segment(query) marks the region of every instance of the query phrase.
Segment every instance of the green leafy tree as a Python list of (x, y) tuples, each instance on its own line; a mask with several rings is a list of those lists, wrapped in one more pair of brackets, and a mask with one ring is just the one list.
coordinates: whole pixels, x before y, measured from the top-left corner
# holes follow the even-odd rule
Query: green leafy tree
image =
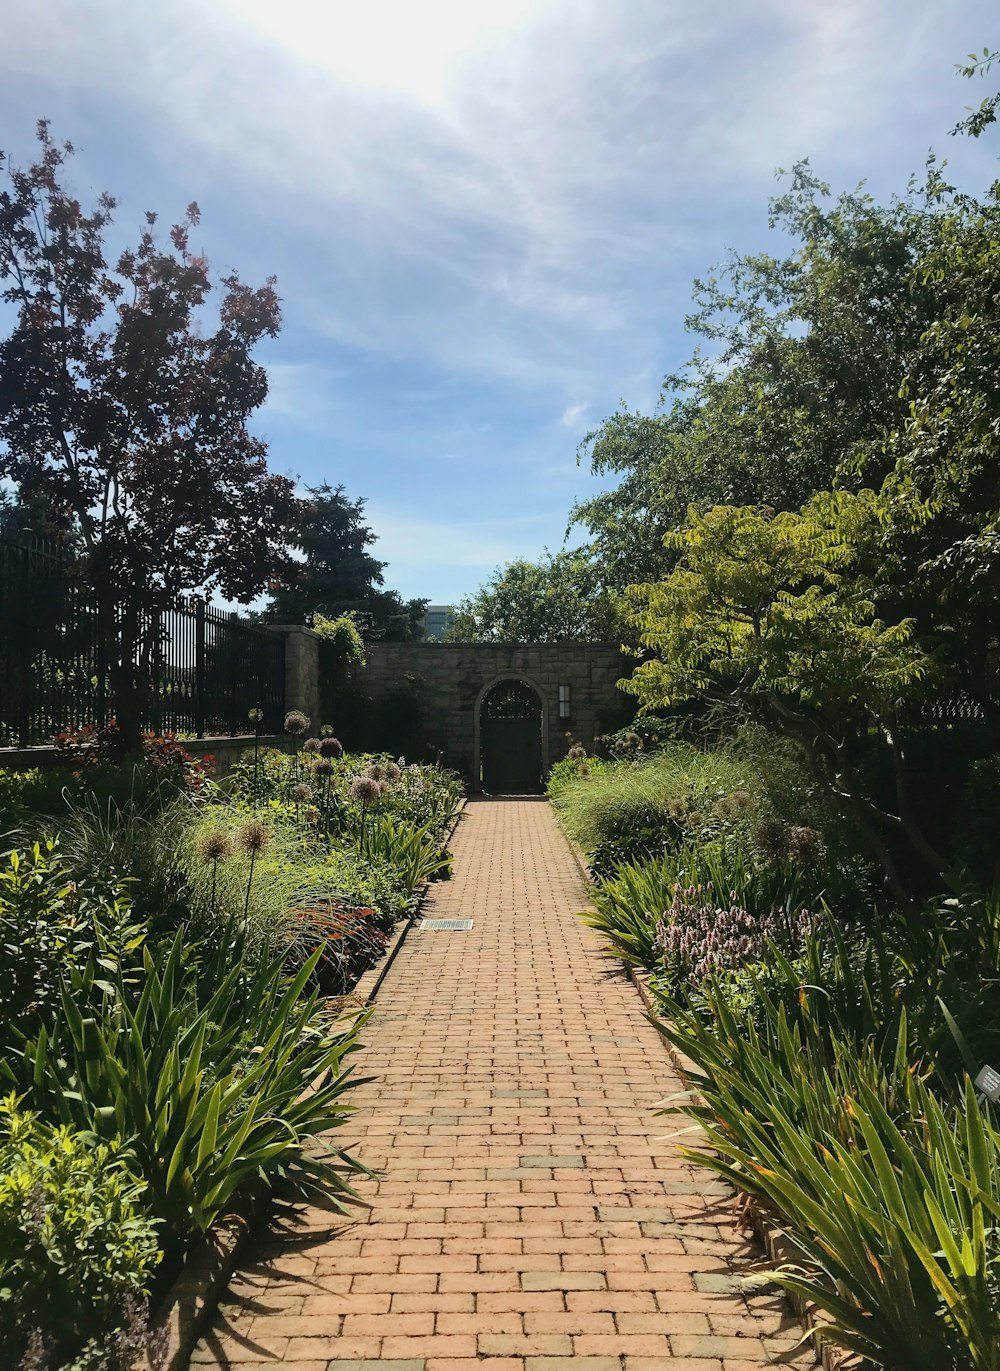
[[(966, 133), (977, 138), (996, 122), (1000, 104), (1000, 91), (984, 98), (976, 109), (970, 110), (966, 117), (952, 130), (953, 134)], [(958, 65), (957, 69), (961, 75), (971, 79), (977, 76), (986, 76), (996, 64), (1000, 63), (1000, 50), (990, 51), (987, 47), (981, 54), (971, 53), (966, 63)]]
[(547, 553), (536, 562), (517, 560), (497, 569), (487, 583), (458, 606), (454, 625), (447, 634), (448, 641), (475, 641), (496, 642), (617, 641), (620, 632), (615, 598), (603, 588), (598, 566), (585, 549)]
[(630, 582), (666, 574), (675, 554), (662, 535), (683, 526), (689, 504), (763, 505), (796, 511), (814, 490), (830, 488), (851, 455), (906, 418), (906, 404), (899, 391), (938, 303), (933, 289), (914, 268), (933, 241), (939, 219), (946, 214), (940, 180), (932, 165), (925, 184), (883, 207), (861, 190), (830, 199), (830, 190), (804, 162), (793, 169), (787, 191), (770, 202), (770, 226), (796, 245), (786, 256), (732, 254), (719, 270), (694, 283), (694, 309), (686, 323), (704, 347), (680, 372), (665, 378), (661, 410), (652, 416), (619, 411), (585, 439), (580, 453), (597, 475), (618, 477), (617, 486), (575, 506), (571, 517), (589, 528), (609, 585), (621, 590)]
[(922, 333), (900, 391), (907, 410), (902, 420), (862, 454), (857, 468), (865, 482), (881, 488), (884, 509), (882, 602), (915, 616), (923, 631), (944, 635), (959, 687), (989, 707), (996, 694), (994, 658), (1000, 632), (1000, 264), (1000, 186), (982, 200), (952, 196), (937, 222), (934, 241), (914, 268), (935, 300), (934, 319)]
[[(771, 729), (797, 741), (832, 790), (854, 809), (897, 897), (908, 897), (886, 837), (887, 831), (905, 842), (938, 874), (945, 863), (924, 836), (913, 814), (907, 758), (898, 719), (907, 703), (920, 699), (938, 669), (933, 655), (915, 638), (913, 620), (884, 621), (876, 608), (882, 506), (873, 491), (818, 493), (797, 513), (718, 505), (705, 514), (691, 508), (687, 529), (668, 538), (679, 557), (674, 570), (661, 582), (633, 587), (627, 592), (632, 620), (648, 657), (624, 685), (648, 711), (672, 707), (692, 698), (708, 698), (739, 709)], [(856, 768), (855, 747), (858, 736), (874, 729), (881, 735), (894, 761), (897, 807), (893, 812), (872, 801)]]
[(364, 520), (365, 499), (349, 499), (341, 484), (334, 488), (326, 483), (308, 490), (307, 512), (297, 531), (294, 546), (299, 556), (280, 585), (276, 586), (262, 617), (272, 622), (304, 623), (318, 614), (330, 621), (351, 613), (367, 633), (397, 642), (420, 638), (426, 599), (403, 600), (398, 592), (384, 588), (384, 563), (369, 551), (377, 536)]

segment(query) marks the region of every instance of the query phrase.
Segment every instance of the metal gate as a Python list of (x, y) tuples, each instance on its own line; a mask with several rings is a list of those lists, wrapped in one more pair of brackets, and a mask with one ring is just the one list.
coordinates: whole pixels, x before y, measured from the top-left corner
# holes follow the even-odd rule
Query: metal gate
[(542, 703), (536, 691), (523, 681), (512, 679), (500, 682), (489, 690), (481, 702), (480, 721), (482, 784), (486, 792), (496, 794), (519, 794), (540, 793), (543, 787), (542, 728)]

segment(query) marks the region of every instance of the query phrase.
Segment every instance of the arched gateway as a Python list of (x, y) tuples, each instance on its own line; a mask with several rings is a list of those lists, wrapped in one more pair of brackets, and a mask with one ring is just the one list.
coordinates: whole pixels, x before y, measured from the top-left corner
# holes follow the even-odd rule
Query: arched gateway
[[(335, 685), (325, 703), (314, 702), (307, 692), (285, 691), (311, 717), (333, 723), (344, 742), (354, 750), (387, 750), (412, 760), (438, 760), (461, 774), (470, 792), (537, 793), (551, 765), (564, 756), (572, 738), (593, 749), (595, 738), (632, 718), (635, 705), (615, 687), (629, 667), (616, 645), (581, 643), (510, 644), (406, 643), (366, 643), (367, 664), (353, 684), (357, 716), (349, 727), (348, 701)], [(322, 685), (322, 668), (314, 679), (315, 688)]]
[(483, 690), (477, 702), (477, 723), (480, 778), (483, 791), (490, 794), (532, 794), (541, 792), (544, 782), (544, 736), (547, 731), (543, 696), (534, 685), (523, 679), (509, 677), (498, 681)]

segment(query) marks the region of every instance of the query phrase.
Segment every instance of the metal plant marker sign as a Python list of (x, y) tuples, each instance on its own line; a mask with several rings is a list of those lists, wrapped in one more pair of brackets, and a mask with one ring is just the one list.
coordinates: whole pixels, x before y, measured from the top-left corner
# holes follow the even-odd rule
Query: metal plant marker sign
[(984, 1097), (995, 1103), (1000, 1101), (1000, 1072), (987, 1065), (982, 1068), (975, 1079), (975, 1087)]

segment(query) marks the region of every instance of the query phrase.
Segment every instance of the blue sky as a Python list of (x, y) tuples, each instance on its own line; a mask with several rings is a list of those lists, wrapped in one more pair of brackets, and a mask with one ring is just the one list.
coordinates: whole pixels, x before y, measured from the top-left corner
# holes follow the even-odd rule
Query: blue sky
[(594, 485), (575, 457), (581, 436), (619, 403), (652, 408), (663, 374), (690, 354), (682, 323), (693, 279), (733, 246), (751, 251), (767, 242), (766, 207), (776, 169), (805, 156), (836, 189), (865, 178), (878, 195), (901, 189), (934, 145), (958, 182), (979, 189), (997, 173), (994, 150), (946, 135), (964, 109), (986, 93), (955, 76), (954, 63), (998, 39), (995, 0), (431, 0), (31, 0), (7, 0), (0, 60), (0, 146), (19, 160), (30, 155), (34, 119), (43, 114), (79, 148), (73, 175), (79, 193), (108, 188), (120, 197), (119, 227), (130, 234), (150, 207), (168, 224), (195, 198), (204, 216), (194, 247), (253, 281), (274, 272), (284, 301), (285, 331), (266, 351), (272, 394), (256, 425), (271, 444), (271, 466), (313, 484), (325, 480), (365, 497), (390, 586), (443, 603), (474, 589), (498, 562), (561, 546), (569, 506)]

